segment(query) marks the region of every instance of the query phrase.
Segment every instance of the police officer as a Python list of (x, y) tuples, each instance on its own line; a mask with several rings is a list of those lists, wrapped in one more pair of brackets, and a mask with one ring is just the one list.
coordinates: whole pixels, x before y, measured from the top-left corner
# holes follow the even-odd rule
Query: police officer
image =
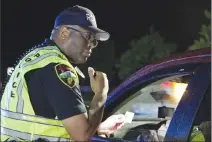
[(105, 73), (97, 71), (90, 67), (88, 71), (91, 87), (95, 94), (87, 111), (80, 92), (78, 75), (74, 66), (74, 64), (84, 64), (90, 56), (93, 50), (97, 45), (98, 41), (105, 41), (109, 39), (110, 34), (98, 28), (97, 27), (96, 20), (92, 11), (84, 7), (78, 5), (64, 10), (56, 17), (55, 24), (51, 34), (51, 37), (39, 46), (34, 48), (21, 59), (18, 62), (8, 82), (5, 87), (1, 103), (1, 141), (11, 140), (22, 141), (31, 141), (39, 139), (43, 139), (51, 141), (67, 141), (71, 140), (80, 141), (88, 141), (95, 133), (102, 119), (104, 105), (107, 98), (108, 88), (108, 81)]

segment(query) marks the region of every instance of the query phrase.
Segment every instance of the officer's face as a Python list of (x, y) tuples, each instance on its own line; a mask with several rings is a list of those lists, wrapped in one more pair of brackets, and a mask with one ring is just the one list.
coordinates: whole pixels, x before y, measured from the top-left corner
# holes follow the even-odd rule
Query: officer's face
[(97, 42), (94, 38), (93, 34), (88, 31), (85, 30), (81, 28), (73, 27), (67, 27), (67, 28), (69, 31), (69, 36), (65, 43), (64, 44), (65, 51), (67, 56), (76, 63), (79, 64), (85, 63), (90, 56), (92, 52), (92, 49), (96, 46)]

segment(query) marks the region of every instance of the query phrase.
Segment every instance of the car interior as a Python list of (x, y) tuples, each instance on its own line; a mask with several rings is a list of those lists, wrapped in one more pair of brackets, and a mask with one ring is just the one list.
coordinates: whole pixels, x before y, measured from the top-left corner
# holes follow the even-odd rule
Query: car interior
[(162, 141), (164, 138), (170, 122), (172, 117), (179, 102), (185, 91), (189, 81), (190, 75), (182, 76), (173, 76), (161, 79), (148, 85), (144, 87), (139, 88), (135, 93), (131, 95), (123, 102), (119, 106), (115, 108), (112, 114), (125, 114), (127, 111), (135, 114), (131, 123), (126, 123), (121, 129), (117, 131), (113, 134), (108, 137), (112, 138), (132, 141), (139, 140), (140, 138), (144, 139)]

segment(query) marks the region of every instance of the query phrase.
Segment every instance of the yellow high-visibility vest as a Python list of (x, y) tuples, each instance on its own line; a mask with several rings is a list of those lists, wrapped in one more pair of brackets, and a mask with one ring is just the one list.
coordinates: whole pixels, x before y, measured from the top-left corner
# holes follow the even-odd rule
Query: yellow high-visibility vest
[(40, 116), (36, 116), (31, 103), (26, 82), (24, 75), (28, 72), (35, 69), (42, 68), (46, 66), (51, 63), (57, 63), (64, 64), (68, 66), (74, 70), (77, 78), (77, 82), (79, 85), (79, 80), (76, 72), (73, 66), (69, 63), (68, 59), (64, 56), (56, 46), (47, 46), (45, 47), (38, 48), (32, 51), (28, 54), (22, 59), (20, 61), (16, 67), (9, 80), (6, 86), (2, 97), (1, 104), (1, 141), (7, 140), (8, 138), (13, 139), (27, 141), (32, 141), (41, 138), (46, 139), (50, 141), (70, 141), (71, 138), (63, 126), (61, 121), (56, 118), (54, 119), (45, 118)]
[(194, 126), (193, 130), (190, 137), (190, 142), (205, 142), (205, 139), (203, 133), (199, 130), (197, 126)]

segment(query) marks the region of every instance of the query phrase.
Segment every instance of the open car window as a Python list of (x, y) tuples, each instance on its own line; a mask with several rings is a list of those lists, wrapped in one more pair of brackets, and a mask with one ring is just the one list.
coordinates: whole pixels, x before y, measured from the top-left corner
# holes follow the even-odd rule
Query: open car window
[(138, 140), (152, 140), (162, 141), (164, 138), (170, 122), (179, 102), (185, 91), (190, 79), (190, 75), (182, 76), (173, 76), (161, 79), (151, 83), (145, 87), (137, 89), (134, 94), (129, 94), (129, 97), (117, 107), (114, 110), (112, 114), (124, 114), (127, 112), (131, 112), (135, 114), (131, 123), (126, 123), (121, 129), (117, 131), (109, 137), (113, 138), (127, 140), (131, 141)]

